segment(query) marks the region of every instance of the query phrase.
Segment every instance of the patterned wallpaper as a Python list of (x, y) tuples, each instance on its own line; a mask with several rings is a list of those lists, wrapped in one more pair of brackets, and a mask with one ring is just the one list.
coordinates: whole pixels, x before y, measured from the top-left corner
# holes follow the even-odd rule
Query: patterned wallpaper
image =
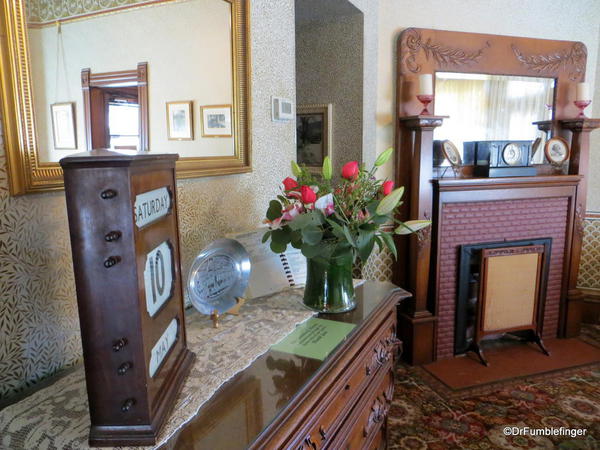
[[(81, 359), (81, 349), (64, 192), (9, 197), (3, 144), (0, 144), (0, 399), (31, 385), (41, 378)], [(270, 113), (270, 97), (275, 95), (295, 99), (294, 37), (287, 32), (294, 27), (293, 0), (253, 0), (251, 4), (252, 102), (252, 134), (253, 172), (248, 174), (186, 180), (178, 183), (182, 261), (182, 274), (187, 275), (191, 260), (210, 241), (227, 233), (255, 228), (262, 220), (268, 200), (274, 195), (281, 180), (289, 170), (289, 162), (295, 155), (294, 123), (272, 123)]]
[(332, 121), (332, 159), (335, 173), (339, 173), (344, 163), (351, 160), (362, 161), (363, 139), (363, 38), (362, 13), (339, 17), (335, 22), (330, 21), (305, 23), (296, 28), (296, 83), (298, 105), (331, 103), (333, 108)]
[(27, 10), (27, 19), (29, 23), (45, 23), (80, 15), (141, 3), (145, 3), (149, 0), (26, 0)]
[(584, 235), (580, 268), (578, 286), (583, 288), (600, 290), (600, 216), (593, 218), (588, 217), (584, 222)]

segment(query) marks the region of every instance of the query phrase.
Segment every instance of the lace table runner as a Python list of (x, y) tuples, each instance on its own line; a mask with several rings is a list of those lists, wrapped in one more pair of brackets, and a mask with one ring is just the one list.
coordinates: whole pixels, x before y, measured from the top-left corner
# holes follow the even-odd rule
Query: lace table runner
[[(161, 432), (155, 448), (160, 446), (196, 415), (200, 408), (222, 384), (247, 367), (274, 344), (285, 337), (298, 325), (315, 314), (302, 305), (302, 290), (295, 289), (249, 301), (242, 307), (240, 316), (224, 315), (220, 321), (220, 329), (213, 328), (210, 319), (193, 310), (188, 310), (186, 316), (188, 348), (196, 354), (196, 359), (175, 404), (172, 412)], [(84, 371), (81, 367), (72, 373), (60, 379), (55, 383), (0, 411), (0, 448), (15, 449), (89, 449), (88, 438), (90, 422)]]

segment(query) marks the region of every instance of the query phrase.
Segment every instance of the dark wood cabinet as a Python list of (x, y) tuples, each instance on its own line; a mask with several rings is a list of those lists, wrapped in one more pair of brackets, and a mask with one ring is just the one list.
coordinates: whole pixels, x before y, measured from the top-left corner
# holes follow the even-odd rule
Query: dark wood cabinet
[[(387, 439), (387, 418), (394, 392), (394, 368), (401, 349), (400, 341), (396, 338), (397, 305), (410, 294), (389, 283), (367, 282), (356, 289), (358, 304), (355, 310), (344, 314), (322, 315), (321, 318), (356, 324), (354, 328), (342, 343), (323, 361), (292, 355), (270, 350), (226, 384), (202, 408), (197, 416), (168, 443), (166, 447), (180, 450), (195, 449), (311, 449), (360, 449), (385, 448)], [(240, 389), (247, 391), (252, 386), (255, 401), (249, 403), (245, 400), (245, 415), (253, 420), (239, 421), (240, 414), (234, 412), (240, 403)], [(273, 380), (278, 377), (280, 382), (273, 387)], [(274, 405), (278, 398), (285, 399)]]

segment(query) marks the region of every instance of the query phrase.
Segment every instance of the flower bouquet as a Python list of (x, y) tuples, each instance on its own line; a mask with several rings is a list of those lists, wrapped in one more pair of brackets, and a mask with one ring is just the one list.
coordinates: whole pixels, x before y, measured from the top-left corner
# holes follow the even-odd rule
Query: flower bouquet
[[(393, 152), (391, 148), (379, 155), (372, 168), (367, 170), (355, 161), (348, 162), (342, 167), (341, 182), (334, 187), (332, 183), (332, 164), (329, 157), (325, 157), (322, 169), (322, 177), (318, 179), (292, 161), (292, 171), (295, 178), (288, 177), (283, 180), (280, 196), (270, 202), (265, 221), (270, 228), (263, 237), (263, 242), (270, 240), (270, 249), (276, 253), (283, 253), (289, 245), (298, 248), (307, 259), (307, 278), (304, 296), (305, 305), (320, 312), (337, 313), (352, 310), (355, 306), (352, 276), (352, 265), (358, 259), (365, 263), (376, 244), (380, 250), (386, 247), (396, 258), (396, 251), (393, 234), (409, 234), (430, 225), (430, 221), (418, 220), (402, 222), (395, 219), (396, 209), (401, 203), (404, 187), (394, 188), (394, 182), (389, 180), (384, 181), (375, 179), (375, 170), (389, 160)], [(385, 231), (382, 226), (395, 223), (392, 231)]]

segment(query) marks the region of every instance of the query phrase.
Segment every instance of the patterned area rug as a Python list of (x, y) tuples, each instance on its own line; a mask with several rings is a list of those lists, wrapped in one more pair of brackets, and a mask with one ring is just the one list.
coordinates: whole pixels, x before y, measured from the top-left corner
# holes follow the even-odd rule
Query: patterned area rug
[[(505, 383), (495, 391), (476, 395), (467, 393), (464, 397), (451, 399), (439, 394), (430, 387), (420, 375), (422, 371), (417, 367), (401, 365), (397, 368), (396, 390), (389, 418), (389, 448), (398, 449), (600, 449), (600, 364), (591, 367), (576, 369), (570, 369), (547, 376), (534, 376)], [(562, 435), (524, 435), (504, 434), (507, 427), (538, 429), (563, 429)], [(600, 343), (600, 326), (585, 326), (583, 337), (589, 342)], [(565, 429), (586, 430), (584, 436), (570, 436)]]

